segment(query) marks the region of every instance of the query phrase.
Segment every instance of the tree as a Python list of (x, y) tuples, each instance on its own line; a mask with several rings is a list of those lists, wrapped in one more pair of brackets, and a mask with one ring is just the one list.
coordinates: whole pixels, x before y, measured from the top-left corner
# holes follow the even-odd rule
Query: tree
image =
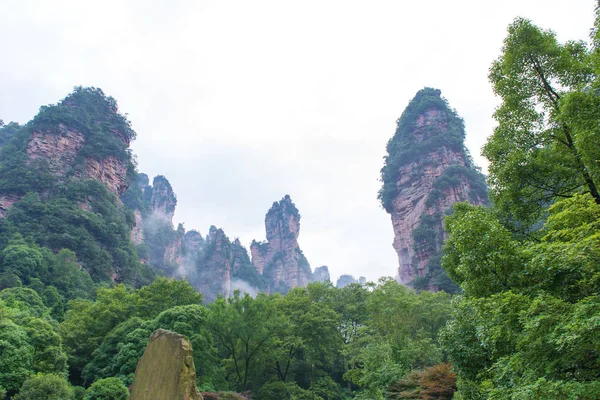
[(173, 307), (178, 306), (197, 304), (202, 304), (203, 296), (192, 287), (187, 280), (183, 280), (162, 278), (158, 278), (150, 284), (140, 289), (137, 293), (139, 299), (138, 306), (138, 314), (147, 318), (153, 318), (163, 311)]
[(63, 350), (61, 337), (53, 326), (46, 320), (39, 318), (30, 318), (24, 326), (29, 338), (28, 343), (34, 347), (34, 356), (32, 366), (35, 372), (52, 373), (59, 375), (65, 375), (67, 371), (67, 356)]
[(44, 317), (48, 315), (49, 311), (38, 294), (33, 290), (29, 288), (14, 287), (5, 289), (0, 292), (0, 299), (2, 299), (7, 306), (19, 311), (18, 317)]
[[(285, 365), (298, 354), (294, 355), (294, 351), (302, 353), (305, 361), (313, 367), (329, 369), (342, 348), (343, 338), (339, 329), (340, 325), (340, 315), (334, 311), (329, 303), (316, 301), (311, 296), (312, 286), (305, 288), (294, 288), (283, 298), (279, 306), (282, 313), (290, 318), (290, 330), (291, 338), (287, 340), (286, 351), (293, 357), (286, 357)], [(278, 361), (278, 373), (280, 365)], [(311, 376), (311, 382), (315, 376)]]
[(323, 398), (301, 388), (296, 384), (292, 382), (270, 382), (261, 387), (258, 393), (258, 398), (266, 400), (323, 400)]
[[(152, 332), (160, 328), (170, 330), (184, 335), (189, 339), (194, 351), (194, 363), (199, 384), (203, 384), (215, 380), (219, 380), (216, 363), (216, 351), (210, 331), (211, 324), (209, 320), (210, 314), (205, 306), (198, 304), (190, 304), (188, 305), (177, 306), (164, 311), (148, 324)], [(125, 353), (126, 348), (122, 347), (117, 356), (117, 361)], [(146, 341), (144, 341), (142, 349), (145, 348)]]
[(2, 263), (2, 271), (12, 272), (18, 276), (23, 282), (29, 282), (29, 279), (36, 277), (45, 276), (47, 272), (47, 267), (40, 251), (25, 244), (21, 239), (4, 248), (1, 253)]
[(529, 259), (525, 272), (528, 278), (527, 285), (530, 291), (543, 292), (549, 293), (558, 298), (571, 302), (576, 302), (598, 294), (600, 290), (600, 205), (596, 204), (591, 195), (576, 195), (571, 198), (559, 201), (547, 209), (547, 220), (540, 232), (541, 239), (530, 244), (526, 251)]
[(110, 377), (117, 377), (127, 384), (131, 384), (137, 364), (145, 350), (150, 334), (160, 328), (173, 331), (188, 337), (194, 349), (194, 361), (198, 380), (201, 384), (212, 379), (215, 368), (216, 356), (212, 338), (206, 328), (207, 310), (203, 305), (196, 305), (177, 306), (164, 311), (152, 320), (145, 321), (138, 317), (131, 318), (121, 323), (111, 330), (103, 339), (99, 347), (93, 351), (90, 362), (83, 368), (82, 377), (87, 385), (99, 379)]
[[(456, 244), (463, 241), (462, 235), (478, 235), (481, 241), (486, 241), (486, 235), (479, 233), (487, 222), (487, 231), (499, 228), (499, 221), (489, 217), (490, 213), (471, 208), (462, 214), (458, 213), (446, 220), (450, 234), (448, 257), (444, 262), (449, 271), (464, 271), (460, 282), (465, 294), (453, 300), (454, 314), (441, 336), (451, 361), (459, 376), (458, 387), (465, 396), (503, 396), (507, 393), (535, 393), (538, 379), (546, 379), (558, 394), (576, 388), (588, 394), (588, 383), (600, 379), (600, 366), (597, 356), (600, 352), (600, 343), (594, 337), (600, 334), (594, 320), (599, 311), (598, 286), (600, 275), (600, 241), (600, 207), (588, 193), (560, 200), (547, 209), (547, 221), (541, 229), (539, 241), (511, 238), (509, 248), (499, 241), (497, 246)], [(508, 257), (497, 259), (495, 273), (490, 273), (486, 261), (494, 258), (499, 253)], [(511, 260), (510, 254), (520, 254), (521, 265)], [(505, 283), (504, 287), (489, 285), (498, 279)], [(471, 223), (474, 232), (468, 232)], [(503, 269), (509, 263), (513, 267)], [(494, 392), (493, 387), (502, 388)]]
[(494, 208), (490, 210), (459, 204), (445, 222), (449, 235), (445, 248), (444, 267), (461, 286), (464, 294), (454, 300), (454, 315), (442, 334), (442, 341), (458, 376), (457, 384), (461, 398), (477, 399), (526, 398), (567, 398), (590, 399), (597, 397), (600, 374), (598, 328), (600, 268), (600, 197), (597, 186), (600, 181), (599, 76), (599, 49), (600, 4), (598, 4), (591, 50), (582, 42), (558, 43), (553, 32), (539, 29), (529, 21), (518, 18), (511, 26), (500, 57), (491, 67), (490, 79), (503, 102), (494, 115), (499, 124), (483, 150), (490, 161), (490, 185)]
[(600, 137), (596, 122), (600, 113), (598, 92), (594, 88), (598, 83), (598, 76), (591, 62), (593, 56), (584, 42), (559, 43), (553, 32), (540, 29), (528, 20), (517, 18), (508, 28), (509, 35), (505, 40), (501, 55), (492, 65), (489, 76), (496, 94), (503, 100), (494, 115), (498, 124), (484, 148), (483, 153), (490, 161), (489, 173), (490, 195), (496, 206), (510, 217), (522, 222), (527, 226), (540, 218), (545, 208), (557, 198), (569, 197), (576, 193), (588, 193), (600, 204), (600, 167), (597, 162), (598, 156), (597, 142)]
[(451, 369), (450, 365), (446, 363), (442, 363), (425, 369), (422, 371), (413, 371), (408, 374), (401, 380), (392, 384), (388, 389), (387, 398), (391, 400), (413, 399), (436, 400), (449, 400), (453, 398), (456, 387), (456, 375)]
[(26, 378), (37, 372), (65, 375), (67, 368), (67, 357), (62, 348), (61, 338), (57, 331), (57, 323), (50, 318), (48, 308), (44, 306), (39, 296), (33, 290), (26, 288), (9, 288), (0, 292), (0, 366), (0, 385), (8, 392), (9, 396), (14, 395)]
[(129, 391), (119, 378), (106, 378), (105, 379), (101, 379), (93, 383), (86, 391), (84, 400), (129, 400)]
[(12, 321), (7, 319), (2, 319), (0, 322), (0, 364), (2, 367), (0, 370), (0, 387), (3, 387), (9, 395), (16, 393), (29, 375), (33, 374), (32, 366), (34, 354), (34, 348), (28, 342), (26, 330)]
[(69, 365), (72, 376), (78, 379), (84, 366), (88, 363), (94, 350), (99, 347), (104, 337), (116, 326), (120, 323), (135, 315), (137, 299), (135, 294), (123, 285), (118, 285), (113, 289), (98, 289), (96, 302), (80, 299), (69, 301), (69, 309), (65, 315), (65, 319), (60, 326), (60, 333), (63, 338), (65, 347), (69, 356)]
[(241, 296), (237, 290), (229, 299), (219, 298), (209, 307), (208, 326), (218, 345), (223, 351), (224, 357), (230, 361), (229, 366), (235, 378), (235, 384), (240, 390), (245, 390), (249, 387), (251, 374), (259, 374), (257, 361), (271, 344), (272, 340), (276, 337), (280, 323), (273, 300), (261, 293), (254, 299), (248, 294)]
[(55, 286), (63, 297), (67, 300), (78, 298), (92, 298), (95, 292), (93, 282), (89, 274), (78, 265), (76, 254), (72, 251), (66, 249), (62, 249), (50, 259), (48, 278), (45, 284)]
[(523, 266), (527, 257), (523, 248), (508, 229), (504, 227), (495, 215), (488, 208), (472, 206), (466, 203), (457, 203), (454, 207), (454, 213), (445, 219), (445, 225), (449, 236), (445, 244), (442, 264), (450, 277), (461, 286), (464, 292), (474, 296), (485, 296), (507, 290), (521, 284), (520, 280)]
[(350, 356), (348, 361), (351, 366), (345, 377), (360, 389), (360, 399), (383, 399), (386, 391), (390, 384), (399, 380), (412, 370), (419, 369), (440, 363), (443, 355), (438, 339), (438, 333), (445, 324), (450, 315), (450, 296), (444, 292), (436, 293), (423, 292), (418, 294), (390, 278), (382, 278), (366, 299), (368, 321), (365, 327), (361, 328), (361, 334), (355, 342), (348, 345), (346, 350)]
[[(83, 382), (88, 385), (97, 380), (109, 377), (118, 377), (122, 379), (126, 378), (129, 374), (134, 372), (137, 364), (142, 355), (151, 332), (150, 328), (145, 323), (141, 318), (133, 317), (121, 323), (111, 330), (103, 339), (99, 347), (94, 350), (91, 356), (91, 360), (84, 366), (82, 373)], [(123, 355), (118, 357), (121, 352), (132, 352), (129, 335), (136, 330), (141, 331), (141, 335), (136, 335), (136, 339), (133, 344), (135, 349), (132, 362), (129, 368), (124, 368)]]
[(74, 400), (74, 393), (73, 389), (67, 380), (63, 376), (39, 373), (32, 376), (24, 382), (18, 395), (13, 398), (16, 400)]

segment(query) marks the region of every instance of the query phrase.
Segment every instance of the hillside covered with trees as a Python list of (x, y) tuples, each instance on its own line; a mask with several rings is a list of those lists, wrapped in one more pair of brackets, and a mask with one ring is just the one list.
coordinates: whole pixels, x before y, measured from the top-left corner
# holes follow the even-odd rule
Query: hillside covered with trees
[[(353, 283), (337, 288), (329, 282), (314, 282), (279, 293), (232, 293), (209, 302), (189, 281), (164, 277), (171, 265), (164, 262), (165, 243), (159, 255), (148, 254), (164, 264), (154, 265), (137, 252), (144, 249), (131, 241), (137, 211), (142, 215), (152, 198), (148, 181), (137, 195), (126, 194), (131, 181), (140, 178), (128, 146), (136, 135), (114, 99), (95, 88), (77, 88), (58, 104), (42, 107), (38, 115), (26, 125), (10, 123), (0, 125), (0, 399), (38, 400), (51, 399), (128, 399), (135, 369), (151, 333), (160, 327), (186, 336), (193, 346), (198, 388), (214, 398), (267, 400), (500, 399), (599, 399), (600, 386), (600, 11), (599, 3), (590, 42), (559, 42), (554, 33), (519, 17), (510, 26), (499, 57), (491, 66), (489, 79), (501, 103), (494, 116), (498, 124), (482, 151), (490, 162), (488, 180), (490, 205), (483, 201), (455, 203), (452, 210), (441, 210), (446, 237), (439, 265), (452, 281), (453, 293), (426, 290), (437, 275), (430, 275), (418, 291), (385, 277), (374, 283)], [(481, 200), (486, 191), (464, 148), (462, 122), (435, 90), (426, 88), (415, 98), (445, 112), (452, 135), (448, 142), (466, 161), (458, 176), (473, 175), (472, 195)], [(416, 161), (405, 147), (410, 139), (399, 122), (399, 133), (389, 144), (380, 198), (385, 208), (392, 210), (401, 166)], [(150, 189), (168, 188), (171, 201), (158, 204), (171, 217), (174, 195), (161, 176)], [(196, 232), (187, 242), (199, 244), (204, 239)], [(441, 198), (452, 185), (438, 189)], [(433, 135), (432, 147), (443, 140)], [(294, 226), (299, 217), (285, 219)]]

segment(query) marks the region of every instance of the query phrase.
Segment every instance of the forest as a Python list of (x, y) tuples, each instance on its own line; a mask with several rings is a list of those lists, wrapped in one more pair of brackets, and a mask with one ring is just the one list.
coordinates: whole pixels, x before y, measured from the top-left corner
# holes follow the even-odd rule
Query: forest
[[(117, 103), (96, 90), (79, 88), (58, 107), (38, 115), (29, 125), (0, 124), (0, 195), (17, 194), (21, 197), (0, 221), (0, 398), (24, 400), (127, 399), (137, 364), (152, 332), (161, 327), (185, 335), (193, 345), (198, 389), (224, 399), (289, 400), (478, 399), (600, 399), (600, 69), (600, 4), (588, 42), (558, 42), (555, 33), (519, 17), (510, 26), (500, 54), (489, 70), (489, 80), (501, 103), (494, 115), (497, 124), (482, 151), (490, 163), (487, 181), (491, 205), (456, 204), (451, 214), (443, 217), (446, 234), (441, 265), (458, 289), (452, 293), (410, 289), (390, 278), (336, 289), (330, 282), (316, 282), (281, 293), (251, 295), (238, 292), (208, 303), (186, 280), (168, 279), (141, 262), (128, 237), (133, 217), (102, 184), (91, 180), (60, 182), (43, 167), (28, 164), (23, 152), (32, 131), (54, 128), (52, 121), (70, 121), (87, 137), (81, 155), (98, 159), (110, 154), (125, 162), (128, 178), (136, 171), (125, 143), (136, 137), (125, 116), (115, 112)], [(384, 182), (396, 177), (392, 159), (381, 174)], [(384, 207), (388, 207), (393, 188), (378, 193)], [(121, 141), (101, 135), (105, 131), (122, 132)], [(84, 165), (77, 158), (72, 176), (79, 174)], [(70, 101), (82, 101), (87, 107), (71, 108)], [(107, 118), (88, 118), (84, 109)]]

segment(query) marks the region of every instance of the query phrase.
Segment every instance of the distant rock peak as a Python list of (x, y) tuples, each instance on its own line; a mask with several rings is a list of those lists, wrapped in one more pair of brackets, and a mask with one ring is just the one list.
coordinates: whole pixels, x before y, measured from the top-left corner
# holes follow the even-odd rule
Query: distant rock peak
[(159, 175), (154, 178), (152, 186), (152, 194), (150, 200), (150, 207), (155, 216), (158, 216), (164, 219), (172, 222), (177, 204), (177, 198), (168, 180), (163, 175)]
[(274, 203), (267, 213), (265, 218), (266, 242), (253, 241), (251, 245), (252, 262), (258, 273), (263, 275), (270, 284), (271, 289), (276, 288), (291, 288), (308, 284), (311, 280), (312, 274), (309, 263), (301, 250), (297, 241), (300, 228), (300, 214), (289, 195), (285, 195), (280, 201)]
[(464, 145), (465, 134), (463, 121), (441, 96), (439, 89), (425, 88), (416, 94), (398, 120), (397, 130), (387, 145), (388, 154), (381, 172), (383, 185), (378, 195), (385, 209), (391, 216), (394, 233), (393, 246), (397, 253), (399, 262), (398, 280), (402, 283), (421, 289), (453, 291), (455, 287), (445, 274), (440, 263), (442, 247), (445, 236), (442, 220), (444, 213), (450, 212), (454, 203), (466, 200), (474, 204), (487, 204), (487, 188), (484, 177), (475, 167), (469, 154)]
[(315, 282), (323, 282), (330, 281), (331, 279), (329, 270), (327, 266), (322, 266), (315, 268), (315, 269), (312, 275), (312, 279), (311, 280)]
[(339, 277), (336, 284), (336, 287), (341, 289), (351, 284), (357, 284), (364, 285), (366, 282), (366, 278), (361, 276), (359, 279), (354, 278), (354, 276), (346, 274), (344, 274)]
[(266, 235), (267, 241), (276, 244), (274, 245), (281, 244), (282, 241), (293, 238), (296, 241), (299, 235), (300, 223), (300, 215), (298, 210), (289, 195), (285, 195), (283, 199), (278, 202), (274, 202), (266, 215), (265, 220)]

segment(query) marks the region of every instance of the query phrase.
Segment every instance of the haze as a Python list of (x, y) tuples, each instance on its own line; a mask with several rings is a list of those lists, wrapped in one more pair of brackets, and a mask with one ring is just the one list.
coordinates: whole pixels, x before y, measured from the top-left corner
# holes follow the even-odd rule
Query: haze
[(166, 175), (179, 199), (175, 220), (206, 235), (209, 225), (221, 226), (231, 239), (239, 237), (247, 247), (252, 239), (264, 240), (264, 216), (272, 203), (289, 193), (302, 215), (299, 243), (313, 268), (327, 264), (335, 279), (343, 272), (372, 279), (396, 274), (397, 262), (390, 219), (376, 200), (386, 141), (394, 134), (396, 120), (416, 91), (426, 86), (437, 87), (466, 121), (467, 145), (479, 165), (486, 168), (479, 150), (494, 127), (492, 114), (497, 103), (486, 77), (490, 64), (499, 54), (508, 24), (518, 15), (532, 19), (539, 26), (555, 30), (560, 40), (587, 39), (593, 20), (593, 1), (439, 1), (417, 2), (393, 1), (89, 1), (3, 1), (0, 6), (3, 22), (0, 26), (0, 119), (25, 123), (35, 115), (40, 105), (57, 102), (78, 85), (99, 87), (118, 100), (121, 111), (128, 114), (139, 137), (132, 145), (141, 173)]

